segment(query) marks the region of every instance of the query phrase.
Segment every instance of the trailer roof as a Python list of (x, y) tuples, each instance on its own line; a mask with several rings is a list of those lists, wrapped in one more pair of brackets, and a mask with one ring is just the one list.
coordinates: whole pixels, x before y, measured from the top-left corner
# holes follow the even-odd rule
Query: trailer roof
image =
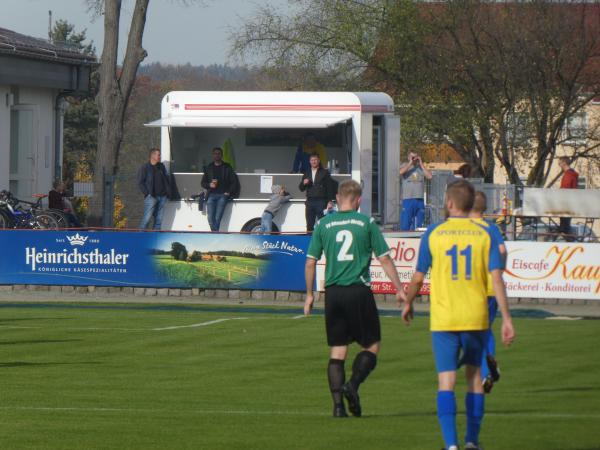
[(163, 100), (163, 105), (170, 105), (169, 112), (173, 115), (186, 115), (193, 111), (197, 113), (204, 111), (296, 111), (323, 111), (350, 111), (369, 112), (392, 113), (394, 109), (393, 99), (388, 95), (380, 92), (312, 92), (276, 91), (174, 91), (166, 94)]

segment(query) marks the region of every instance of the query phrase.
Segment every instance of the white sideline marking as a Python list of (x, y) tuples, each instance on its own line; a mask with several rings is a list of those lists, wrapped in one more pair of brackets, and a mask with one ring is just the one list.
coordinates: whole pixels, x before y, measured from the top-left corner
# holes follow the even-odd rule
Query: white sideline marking
[(174, 330), (172, 329), (188, 328), (201, 327), (210, 325), (227, 321), (232, 320), (245, 320), (249, 318), (243, 317), (237, 317), (235, 318), (226, 318), (218, 319), (211, 321), (194, 324), (188, 325), (176, 326), (157, 328), (152, 329), (153, 331)]
[(564, 320), (568, 321), (579, 320), (583, 319), (580, 317), (560, 316), (553, 316), (551, 317), (547, 317), (546, 320)]
[(293, 319), (300, 319), (305, 317), (304, 314), (300, 314), (302, 315), (298, 315), (291, 318)]

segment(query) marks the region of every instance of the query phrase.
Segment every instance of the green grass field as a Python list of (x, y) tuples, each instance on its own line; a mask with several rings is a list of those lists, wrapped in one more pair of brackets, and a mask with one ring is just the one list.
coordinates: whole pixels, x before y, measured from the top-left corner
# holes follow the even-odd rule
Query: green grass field
[[(442, 444), (435, 414), (435, 378), (425, 317), (417, 317), (413, 326), (405, 328), (398, 317), (382, 317), (383, 346), (377, 369), (361, 388), (364, 418), (332, 419), (326, 377), (327, 351), (322, 315), (298, 319), (299, 310), (263, 309), (257, 312), (211, 307), (155, 307), (107, 305), (0, 305), (0, 448), (7, 449), (440, 449)], [(592, 450), (600, 448), (600, 351), (600, 320), (565, 321), (516, 318), (517, 340), (513, 348), (499, 350), (502, 379), (487, 399), (482, 441), (486, 449)], [(459, 384), (459, 412), (463, 412), (464, 383)], [(459, 416), (460, 436), (464, 433), (464, 415)]]
[(223, 288), (239, 286), (255, 280), (262, 273), (262, 267), (269, 263), (267, 261), (259, 259), (231, 256), (227, 256), (227, 261), (204, 261), (190, 262), (176, 261), (169, 255), (156, 255), (154, 257), (159, 271), (166, 279), (181, 283), (188, 287), (200, 287)]

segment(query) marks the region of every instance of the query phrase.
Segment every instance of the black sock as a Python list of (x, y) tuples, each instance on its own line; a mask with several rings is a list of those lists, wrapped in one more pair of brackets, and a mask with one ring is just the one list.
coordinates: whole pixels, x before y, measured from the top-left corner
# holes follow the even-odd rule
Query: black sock
[(377, 355), (369, 351), (362, 351), (356, 355), (353, 364), (352, 371), (352, 375), (350, 381), (353, 387), (357, 390), (362, 382), (367, 378), (371, 371), (375, 368), (377, 361)]
[(345, 374), (344, 365), (345, 361), (337, 359), (330, 359), (328, 366), (328, 377), (330, 390), (332, 395), (333, 401), (335, 405), (339, 405), (343, 404), (341, 388), (345, 381)]

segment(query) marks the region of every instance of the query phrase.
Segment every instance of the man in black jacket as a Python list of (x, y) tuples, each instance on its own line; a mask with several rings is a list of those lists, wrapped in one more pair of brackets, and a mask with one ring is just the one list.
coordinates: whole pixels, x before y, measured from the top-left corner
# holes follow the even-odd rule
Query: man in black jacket
[(334, 181), (327, 170), (321, 167), (319, 155), (314, 153), (309, 157), (310, 169), (304, 173), (299, 188), (302, 191), (306, 191), (307, 200), (305, 213), (307, 228), (307, 232), (312, 232), (317, 219), (323, 217), (323, 210), (332, 208), (336, 192)]
[(208, 221), (211, 231), (219, 231), (221, 219), (224, 213), (227, 201), (233, 198), (238, 190), (238, 179), (232, 167), (222, 159), (223, 155), (223, 151), (219, 146), (212, 149), (213, 162), (208, 165), (204, 168), (204, 173), (201, 182), (202, 187), (208, 191), (208, 197), (206, 201)]
[(160, 230), (161, 228), (164, 206), (168, 198), (171, 194), (171, 189), (170, 180), (164, 164), (161, 163), (161, 154), (159, 148), (152, 148), (149, 152), (149, 161), (140, 167), (137, 174), (137, 180), (139, 188), (144, 196), (144, 210), (143, 217), (139, 226), (140, 229), (146, 229), (151, 218), (154, 217), (154, 230)]

